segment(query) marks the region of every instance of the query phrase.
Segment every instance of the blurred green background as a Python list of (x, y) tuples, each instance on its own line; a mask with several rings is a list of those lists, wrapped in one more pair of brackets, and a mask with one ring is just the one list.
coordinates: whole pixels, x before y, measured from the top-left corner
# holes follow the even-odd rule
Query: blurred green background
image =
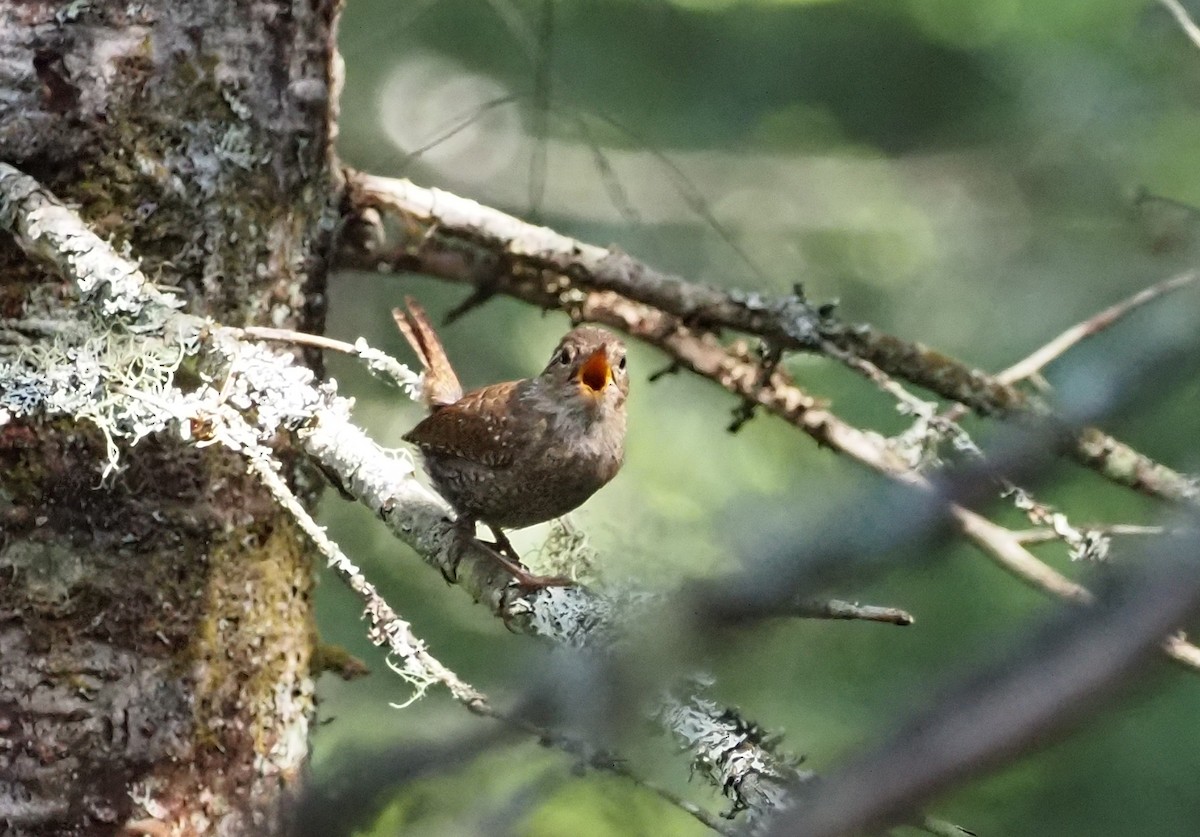
[[(1195, 261), (1197, 225), (1189, 204), (1200, 203), (1200, 55), (1164, 8), (1149, 0), (880, 0), (872, 2), (598, 0), (546, 3), (527, 0), (349, 0), (340, 33), (346, 73), (338, 148), (349, 165), (454, 191), (595, 243), (611, 244), (696, 281), (783, 292), (800, 280), (815, 300), (840, 299), (843, 315), (933, 345), (982, 368), (1002, 369), (1075, 321)], [(603, 577), (655, 586), (738, 566), (766, 543), (835, 524), (877, 479), (774, 419), (760, 416), (734, 437), (725, 431), (734, 401), (705, 381), (682, 375), (646, 382), (665, 360), (635, 345), (627, 465), (617, 480), (572, 516), (600, 552)], [(907, 608), (918, 617), (913, 628), (781, 620), (742, 634), (709, 666), (718, 678), (712, 694), (785, 737), (783, 746), (818, 771), (879, 736), (948, 681), (1004, 649), (1054, 606), (963, 545), (839, 593), (844, 598)], [(1200, 832), (1200, 750), (1191, 731), (1200, 712), (1200, 677), (1161, 666), (1067, 739), (959, 791), (930, 809), (983, 835), (1187, 834)], [(573, 774), (568, 758), (524, 741), (404, 785), (365, 834), (688, 835), (709, 833), (688, 817), (618, 778)], [(543, 649), (504, 628), (418, 561), (363, 510), (326, 492), (322, 521), (439, 658), (503, 705), (546, 665)], [(409, 692), (365, 639), (356, 599), (325, 577), (317, 599), (322, 636), (368, 661), (375, 674), (347, 685), (328, 675), (319, 682), (321, 724), (313, 735), (315, 781), (354, 778), (344, 755), (433, 744), (490, 729), (437, 690), (403, 710)], [(449, 353), (468, 387), (531, 374), (541, 368), (567, 321), (500, 299), (443, 330)], [(410, 292), (439, 317), (467, 292), (423, 278), (342, 274), (331, 282), (328, 331), (343, 340), (361, 337), (410, 361), (387, 312)], [(1114, 432), (1178, 469), (1198, 470), (1195, 380), (1113, 419)], [(846, 419), (891, 434), (907, 425), (884, 396), (834, 363), (797, 357), (789, 362), (800, 381)], [(1066, 466), (1038, 495), (1082, 522), (1150, 522), (1154, 506)], [(396, 445), (422, 412), (338, 357), (329, 372), (357, 402), (356, 418), (384, 445)], [(716, 810), (724, 805), (648, 723), (621, 745), (636, 769)], [(1197, 294), (1190, 289), (1130, 318), (1048, 370), (1055, 383), (1129, 345), (1173, 311), (1196, 310)], [(546, 535), (543, 526), (519, 533), (517, 547), (533, 553)], [(1061, 546), (1038, 553), (1075, 575)]]

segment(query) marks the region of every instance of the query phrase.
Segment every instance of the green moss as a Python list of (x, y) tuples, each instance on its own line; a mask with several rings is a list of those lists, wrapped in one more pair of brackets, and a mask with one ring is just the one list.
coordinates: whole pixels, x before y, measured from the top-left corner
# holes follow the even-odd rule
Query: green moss
[(214, 746), (227, 750), (232, 747), (248, 747), (261, 757), (277, 749), (277, 731), (303, 724), (313, 708), (309, 675), (316, 638), (311, 605), (311, 566), (290, 521), (276, 514), (230, 530), (209, 549), (206, 599), (188, 656), (195, 679), (195, 714), (198, 731)]

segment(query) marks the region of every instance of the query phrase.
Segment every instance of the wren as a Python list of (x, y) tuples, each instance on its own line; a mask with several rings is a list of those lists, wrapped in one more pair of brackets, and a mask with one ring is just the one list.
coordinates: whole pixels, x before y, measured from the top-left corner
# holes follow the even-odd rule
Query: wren
[(392, 310), (397, 326), (413, 348), (425, 370), (422, 397), (432, 412), (402, 438), (418, 446), (433, 485), (456, 511), (458, 521), (472, 534), (477, 521), (489, 527), (497, 539), (492, 553), (522, 586), (533, 588), (569, 583), (566, 579), (539, 577), (526, 571), (502, 530), (527, 527), (561, 516), (577, 508), (616, 475), (623, 461), (629, 381), (625, 346), (615, 335), (594, 326), (578, 326), (566, 334), (555, 348), (545, 369), (536, 377), (495, 384), (464, 393), (440, 341), (420, 304), (406, 297), (407, 310)]

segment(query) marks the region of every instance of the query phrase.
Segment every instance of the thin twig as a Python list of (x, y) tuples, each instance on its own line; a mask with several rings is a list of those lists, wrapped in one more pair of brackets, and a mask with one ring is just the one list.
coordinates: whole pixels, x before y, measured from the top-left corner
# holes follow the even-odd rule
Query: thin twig
[(1186, 10), (1178, 0), (1160, 0), (1161, 4), (1173, 15), (1188, 38), (1200, 49), (1200, 27), (1191, 18)]
[[(995, 375), (997, 380), (1010, 385), (1034, 377), (1048, 364), (1082, 341), (1098, 334), (1114, 325), (1118, 320), (1140, 307), (1158, 298), (1200, 280), (1200, 271), (1188, 271), (1161, 281), (1143, 289), (1067, 329), (1027, 356)], [(944, 418), (951, 421), (959, 421), (969, 410), (964, 404), (955, 404), (944, 413)]]
[[(1010, 385), (1035, 376), (1048, 364), (1082, 341), (1107, 329), (1132, 311), (1166, 294), (1179, 289), (1200, 279), (1200, 271), (1189, 271), (1161, 281), (1143, 289), (1069, 328), (1027, 356), (995, 375), (997, 380)], [(952, 406), (944, 412), (943, 417), (950, 421), (959, 421), (970, 409), (961, 403)]]
[(937, 818), (926, 816), (915, 827), (937, 837), (977, 837), (976, 833), (950, 822)]
[(280, 505), (291, 514), (292, 518), (326, 560), (327, 564), (364, 603), (364, 612), (369, 624), (368, 636), (373, 643), (386, 648), (393, 659), (400, 662), (392, 667), (407, 681), (414, 685), (415, 692), (406, 705), (421, 696), (429, 684), (437, 683), (445, 686), (454, 698), (475, 711), (486, 713), (493, 711), (486, 696), (464, 681), (427, 651), (424, 642), (416, 637), (409, 623), (398, 616), (349, 558), (312, 518), (275, 468), (272, 454), (255, 443), (251, 448), (242, 438), (254, 439), (253, 431), (247, 426), (238, 434), (235, 422), (244, 424), (237, 413), (226, 411), (224, 432), (231, 435), (232, 447), (240, 447), (250, 468)]
[[(1200, 277), (1200, 271), (1187, 271), (1154, 284), (1111, 306), (1066, 330), (1025, 358), (995, 375), (996, 379), (1007, 384), (1013, 384), (1031, 377), (1051, 362), (1082, 341), (1100, 333), (1134, 310), (1162, 296), (1196, 282)], [(1169, 4), (1175, 0), (1161, 0)]]
[[(1166, 527), (1154, 525), (1112, 524), (1108, 525), (1086, 525), (1078, 527), (1084, 532), (1094, 532), (1107, 536), (1148, 536), (1161, 535), (1170, 531)], [(1061, 540), (1061, 535), (1051, 527), (1041, 527), (1012, 533), (1021, 544), (1038, 544)]]
[(916, 620), (909, 612), (896, 608), (865, 605), (833, 599), (824, 601), (814, 601), (801, 603), (796, 610), (796, 615), (802, 618), (841, 620), (859, 620), (906, 626), (914, 624)]
[(359, 356), (359, 350), (355, 345), (329, 337), (294, 330), (255, 326), (239, 327), (224, 326), (219, 329), (233, 338), (283, 342), (335, 351), (353, 356)]
[(1159, 542), (1157, 550), (1134, 571), (1126, 572), (1119, 586), (1095, 608), (1073, 613), (1061, 612), (1029, 634), (1021, 646), (998, 661), (972, 673), (899, 724), (883, 739), (834, 768), (803, 805), (781, 812), (764, 832), (772, 837), (801, 834), (812, 837), (875, 833), (908, 820), (914, 808), (979, 774), (1045, 745), (1049, 737), (1060, 733), (1142, 669), (1170, 626), (1187, 620), (1200, 604), (1200, 566), (1196, 559), (1196, 537), (1175, 543)]
[(420, 375), (382, 351), (371, 347), (361, 337), (353, 344), (320, 335), (286, 329), (250, 326), (246, 327), (233, 327), (221, 326), (217, 330), (236, 339), (249, 339), (287, 343), (340, 352), (361, 359), (373, 374), (401, 388), (419, 388), (421, 379)]

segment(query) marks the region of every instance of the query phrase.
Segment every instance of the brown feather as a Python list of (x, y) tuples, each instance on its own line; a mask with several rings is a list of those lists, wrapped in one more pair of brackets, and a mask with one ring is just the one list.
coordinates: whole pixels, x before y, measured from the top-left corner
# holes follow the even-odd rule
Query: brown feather
[(467, 461), (497, 467), (509, 466), (530, 437), (530, 430), (537, 434), (542, 428), (529, 428), (528, 416), (516, 406), (519, 382), (494, 384), (468, 393), (456, 402), (437, 408), (403, 437), (426, 452), (452, 456)]
[(422, 399), (429, 406), (436, 407), (452, 404), (460, 400), (463, 395), (462, 387), (433, 326), (422, 307), (411, 297), (405, 297), (406, 310), (397, 307), (391, 311), (396, 325), (416, 354), (424, 370), (424, 379)]
[[(464, 521), (483, 521), (495, 529), (524, 527), (557, 517), (576, 508), (616, 475), (622, 463), (626, 422), (625, 403), (629, 385), (624, 346), (610, 333), (588, 326), (579, 326), (563, 337), (542, 373), (534, 378), (492, 385), (471, 392), (452, 403), (434, 404), (430, 415), (403, 437), (418, 446), (431, 481)], [(396, 314), (402, 331), (411, 332), (415, 350), (434, 368), (438, 363), (429, 347), (441, 348), (418, 306), (409, 301), (410, 314)]]

